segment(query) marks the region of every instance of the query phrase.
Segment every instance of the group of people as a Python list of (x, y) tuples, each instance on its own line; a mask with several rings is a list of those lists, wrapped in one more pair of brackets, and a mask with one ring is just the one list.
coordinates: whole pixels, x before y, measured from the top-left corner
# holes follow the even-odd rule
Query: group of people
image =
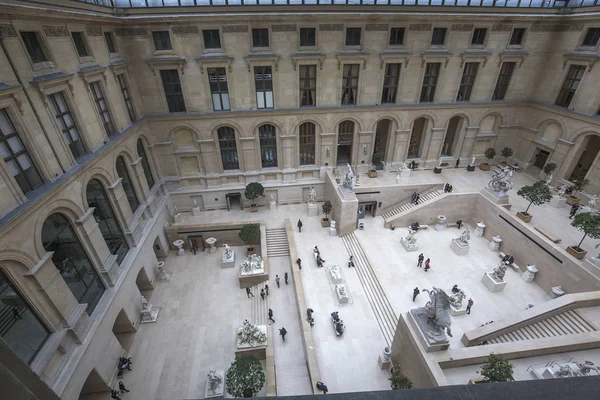
[(336, 332), (340, 335), (342, 335), (344, 331), (344, 325), (343, 320), (340, 319), (337, 311), (335, 311), (331, 313), (332, 319)]
[(318, 246), (315, 246), (313, 250), (313, 252), (315, 256), (316, 262), (318, 267), (323, 267), (324, 265), (325, 260), (321, 258), (320, 253), (320, 249), (319, 251)]
[(444, 186), (444, 193), (451, 193), (453, 189), (453, 186), (451, 184), (447, 183)]
[[(420, 268), (424, 267), (423, 266), (423, 262), (425, 258), (422, 252), (418, 257), (418, 261), (417, 266)], [(426, 273), (430, 268), (430, 258), (427, 258), (427, 260), (425, 260), (425, 267), (424, 269)]]
[(419, 193), (415, 191), (412, 195), (411, 198), (411, 204), (413, 204), (418, 205), (419, 203), (420, 198), (420, 194)]
[[(118, 368), (120, 372), (125, 370), (132, 371), (132, 364), (131, 357), (120, 357), (118, 363)], [(116, 389), (111, 389), (111, 399), (117, 400), (121, 400), (120, 394), (127, 392), (131, 392), (124, 385), (123, 380), (118, 382), (119, 391), (115, 390)]]

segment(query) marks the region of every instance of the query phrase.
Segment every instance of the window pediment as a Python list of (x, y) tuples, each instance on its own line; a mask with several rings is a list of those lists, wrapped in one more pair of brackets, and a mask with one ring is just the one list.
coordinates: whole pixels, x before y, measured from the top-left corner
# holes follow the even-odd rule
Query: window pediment
[(219, 66), (226, 65), (228, 72), (232, 73), (231, 66), (233, 59), (234, 58), (225, 54), (218, 54), (216, 55), (204, 55), (196, 59), (200, 66), (201, 72), (203, 75), (205, 72), (205, 68), (211, 66)]
[(421, 68), (423, 68), (427, 62), (443, 62), (445, 68), (450, 60), (451, 53), (447, 51), (427, 51), (421, 54)]
[(48, 91), (52, 88), (60, 86), (68, 85), (71, 94), (73, 94), (73, 86), (72, 79), (74, 76), (73, 72), (69, 74), (61, 72), (49, 74), (35, 77), (30, 83), (34, 84), (42, 94), (46, 96), (50, 94)]
[(153, 74), (156, 75), (156, 71), (161, 69), (168, 68), (176, 68), (180, 71), (183, 76), (184, 74), (184, 69), (183, 67), (186, 61), (186, 59), (182, 57), (157, 57), (146, 60)]
[(504, 61), (518, 62), (518, 67), (520, 67), (523, 63), (526, 57), (530, 53), (523, 51), (518, 51), (514, 50), (516, 51), (505, 51), (499, 54), (499, 60), (498, 67), (500, 67)]
[(80, 68), (78, 72), (84, 79), (88, 83), (97, 80), (96, 78), (101, 76), (104, 81), (107, 82), (107, 66), (93, 65), (86, 67)]
[(367, 59), (370, 53), (362, 52), (341, 52), (336, 54), (338, 61), (338, 69), (342, 68), (341, 67), (342, 63), (358, 63), (363, 62), (363, 68), (365, 68), (367, 63)]
[(478, 62), (482, 63), (482, 67), (485, 67), (489, 57), (492, 53), (485, 51), (470, 51), (461, 53), (461, 63), (460, 67), (462, 68), (466, 62)]
[(323, 53), (296, 53), (291, 56), (294, 70), (296, 70), (298, 62), (309, 63), (316, 63), (319, 65), (319, 69), (322, 70), (323, 64), (326, 57)]
[(250, 54), (244, 57), (245, 62), (246, 61), (248, 72), (251, 72), (252, 66), (260, 64), (264, 64), (265, 62), (274, 64), (275, 71), (279, 70), (278, 69), (278, 63), (280, 59), (279, 55), (272, 53), (265, 53), (261, 54)]
[(17, 106), (20, 112), (23, 113), (22, 101), (18, 95), (22, 90), (22, 86), (17, 84), (13, 85), (10, 85), (0, 81), (0, 100), (4, 98), (9, 98), (13, 100)]
[(587, 67), (588, 71), (591, 71), (593, 67), (596, 62), (600, 57), (597, 53), (587, 52), (574, 52), (572, 53), (564, 54), (563, 69), (567, 68), (567, 64), (571, 61), (579, 63), (584, 63)]
[(380, 53), (380, 58), (381, 62), (380, 67), (382, 69), (386, 63), (402, 63), (406, 69), (407, 67), (412, 53), (408, 51), (385, 51)]
[(124, 72), (128, 72), (129, 68), (128, 64), (124, 61), (123, 60), (119, 60), (110, 63), (109, 67), (115, 75), (118, 75)]

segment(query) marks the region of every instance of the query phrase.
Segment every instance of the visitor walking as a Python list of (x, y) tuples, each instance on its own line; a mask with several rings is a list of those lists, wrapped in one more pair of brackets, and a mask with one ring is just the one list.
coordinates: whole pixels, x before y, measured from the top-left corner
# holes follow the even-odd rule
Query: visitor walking
[(418, 205), (419, 203), (420, 198), (420, 194), (418, 193), (417, 192), (415, 200), (415, 204)]
[(350, 254), (348, 265), (349, 269), (351, 267), (355, 267), (353, 260), (353, 256), (351, 255)]
[(422, 252), (418, 257), (418, 261), (417, 266), (420, 268), (422, 268), (422, 264), (424, 260), (424, 256)]
[(265, 298), (266, 293), (265, 292), (264, 288), (262, 288), (260, 292), (260, 294), (263, 301)]
[(323, 267), (323, 262), (324, 264), (325, 260), (321, 258), (319, 254), (317, 254), (316, 263), (317, 261), (317, 266), (319, 267)]
[(281, 327), (283, 328), (279, 329), (279, 332), (282, 337), (283, 341), (285, 341), (285, 336), (287, 333), (287, 329), (286, 331), (285, 327)]
[(416, 298), (420, 293), (419, 289), (417, 288), (419, 287), (415, 287), (413, 291), (413, 302), (414, 302)]
[(278, 288), (280, 288), (280, 279), (278, 275), (276, 275), (275, 280)]
[(115, 390), (111, 390), (111, 399), (117, 400), (121, 400), (121, 399), (118, 392)]
[(21, 315), (19, 313), (17, 308), (13, 308), (12, 311), (13, 319), (17, 320), (18, 319), (23, 319)]
[(327, 386), (322, 382), (321, 381), (317, 381), (316, 386), (317, 389), (323, 391), (324, 394), (327, 394), (328, 390)]
[(474, 303), (472, 299), (470, 297), (467, 304), (466, 313), (469, 314), (470, 314), (471, 308)]
[(411, 197), (411, 204), (414, 204), (416, 200), (417, 192), (413, 192), (413, 193)]
[(301, 232), (301, 231), (303, 224), (301, 220), (299, 218), (297, 225), (299, 232), (300, 234)]
[(250, 296), (254, 297), (253, 293), (250, 291), (250, 287), (247, 287), (246, 289), (247, 297), (250, 298)]
[(579, 209), (580, 208), (579, 204), (574, 204), (571, 208), (570, 213), (570, 217), (568, 218), (572, 219), (575, 215)]
[(123, 382), (119, 380), (118, 385), (121, 392), (122, 393), (127, 392), (127, 393), (131, 391), (127, 389), (126, 388)]
[(268, 313), (268, 319), (274, 323), (275, 323), (275, 320), (273, 318), (273, 313), (272, 309), (269, 308)]
[(265, 284), (265, 289), (267, 297), (269, 294), (269, 288), (268, 284)]
[(302, 269), (301, 260), (299, 257), (296, 261), (297, 265), (298, 265), (299, 269)]
[(460, 159), (458, 158), (455, 165), (455, 168), (458, 168), (460, 163)]
[(425, 272), (429, 271), (427, 270), (430, 269), (430, 260), (428, 257), (427, 260), (425, 262), (425, 269), (424, 267)]
[(197, 253), (197, 251), (199, 247), (198, 243), (196, 239), (192, 239), (192, 250), (195, 256)]
[(312, 315), (314, 312), (315, 311), (311, 308), (308, 308), (307, 311), (307, 320), (312, 328), (314, 325), (314, 317), (313, 319)]
[(457, 223), (457, 227), (460, 231), (462, 224), (463, 226), (463, 221), (461, 220), (459, 220), (455, 223)]
[(287, 271), (284, 275), (284, 279), (286, 286), (288, 283), (288, 275)]

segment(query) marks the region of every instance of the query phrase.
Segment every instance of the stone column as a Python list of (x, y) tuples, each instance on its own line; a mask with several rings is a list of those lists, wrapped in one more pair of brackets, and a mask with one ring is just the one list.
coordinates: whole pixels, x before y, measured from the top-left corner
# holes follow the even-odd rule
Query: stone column
[(116, 217), (121, 226), (125, 228), (124, 231), (126, 238), (130, 247), (135, 247), (136, 243), (133, 236), (133, 233), (130, 227), (133, 217), (132, 211), (122, 186), (122, 178), (118, 178), (108, 189), (108, 195)]
[(325, 166), (326, 162), (328, 165), (326, 166), (331, 166), (335, 167), (337, 164), (337, 145), (336, 138), (337, 134), (335, 133), (320, 133), (320, 147), (317, 141), (317, 147), (315, 153), (318, 160), (320, 154), (321, 165)]
[(241, 155), (240, 160), (243, 160), (243, 165), (240, 165), (240, 169), (244, 171), (257, 171), (262, 168), (261, 162), (260, 158), (257, 159), (256, 137), (240, 137), (239, 141), (241, 145)]
[(296, 176), (295, 169), (298, 163), (297, 138), (295, 135), (282, 135), (278, 138), (281, 140), (281, 144), (282, 154), (277, 156), (280, 160), (279, 163), (283, 170), (283, 181), (287, 183), (291, 183), (296, 182)]
[(465, 132), (459, 140), (459, 142), (457, 145), (460, 150), (459, 154), (460, 154), (459, 158), (471, 158), (474, 146), (475, 138), (480, 127), (478, 126), (469, 126), (465, 128)]
[(140, 156), (138, 159), (131, 163), (130, 164), (132, 172), (133, 170), (133, 175), (136, 179), (135, 180), (139, 186), (138, 186), (143, 195), (143, 198), (147, 200), (150, 195), (150, 189), (147, 183), (145, 173), (143, 169), (141, 161), (143, 160)]
[(221, 165), (217, 156), (217, 147), (214, 139), (208, 139), (204, 140), (198, 140), (200, 147), (200, 151), (204, 165), (202, 166), (207, 174), (217, 174), (221, 172)]
[(405, 162), (407, 157), (408, 143), (411, 131), (409, 129), (395, 130), (396, 135), (395, 136), (395, 142), (393, 156), (392, 160), (395, 163)]
[[(375, 131), (360, 131), (358, 134), (358, 139), (357, 144), (358, 148), (357, 165), (363, 165), (367, 167), (371, 165), (372, 156), (374, 151), (373, 150), (372, 144), (374, 140)], [(365, 146), (366, 148), (366, 155), (365, 152)]]
[(570, 163), (566, 162), (567, 157), (573, 148), (575, 143), (568, 141), (564, 139), (557, 139), (556, 146), (555, 144), (554, 151), (549, 158), (548, 162), (554, 163), (557, 165), (556, 174), (556, 178), (567, 178), (564, 176), (566, 173), (566, 169)]
[(427, 149), (426, 155), (426, 160), (434, 161), (437, 166), (437, 161), (440, 157), (443, 140), (447, 129), (446, 126), (442, 128), (432, 128), (430, 137), (429, 144), (425, 143), (425, 149)]

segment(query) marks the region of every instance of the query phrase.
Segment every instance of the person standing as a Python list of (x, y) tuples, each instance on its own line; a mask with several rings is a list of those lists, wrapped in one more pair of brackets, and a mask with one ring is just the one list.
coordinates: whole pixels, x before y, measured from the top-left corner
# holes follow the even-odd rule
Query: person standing
[(198, 243), (196, 239), (192, 239), (192, 249), (195, 256), (197, 253), (197, 251), (199, 247)]
[(354, 267), (353, 257), (354, 256), (350, 255), (348, 265), (349, 269), (351, 267)]
[(283, 341), (285, 341), (285, 336), (287, 333), (287, 329), (286, 331), (285, 327), (283, 327), (279, 329), (279, 332), (282, 337)]
[(127, 393), (131, 391), (127, 389), (126, 388), (123, 382), (119, 380), (118, 385), (121, 392), (122, 393), (127, 392)]
[(459, 219), (456, 223), (457, 223), (457, 227), (460, 231), (462, 224), (463, 226), (463, 221)]
[(415, 287), (413, 291), (413, 302), (414, 302), (416, 298), (420, 293), (419, 289), (417, 288), (419, 287)]
[(460, 159), (458, 158), (455, 165), (455, 168), (458, 168), (460, 163)]
[(570, 214), (569, 218), (572, 219), (576, 214), (579, 209), (579, 204), (575, 204), (571, 207)]
[(297, 225), (299, 232), (300, 234), (301, 232), (301, 231), (303, 224), (301, 220), (299, 218)]
[(317, 389), (323, 391), (324, 394), (327, 394), (328, 390), (327, 386), (322, 382), (321, 381), (317, 381), (316, 386)]
[(250, 298), (250, 296), (254, 297), (253, 293), (250, 291), (250, 287), (247, 287), (246, 289), (247, 297)]
[(426, 258), (428, 259), (425, 262), (425, 269), (424, 267), (425, 272), (429, 271), (427, 270), (430, 269), (430, 258)]
[(280, 288), (280, 279), (278, 275), (276, 275), (275, 279), (277, 287)]
[(262, 288), (260, 292), (260, 294), (263, 301), (265, 298), (266, 293), (265, 292), (264, 288)]
[(269, 308), (268, 313), (268, 319), (274, 323), (275, 323), (275, 320), (273, 318), (273, 313), (272, 309)]
[(474, 303), (472, 299), (470, 297), (467, 304), (466, 313), (466, 314), (470, 314), (471, 308)]
[(299, 269), (302, 269), (301, 263), (301, 259), (299, 257), (296, 261), (297, 265), (298, 265)]
[(121, 400), (121, 399), (118, 392), (116, 390), (112, 389), (111, 392), (111, 399), (117, 400)]
[(418, 257), (418, 261), (417, 266), (420, 268), (422, 268), (422, 264), (424, 260), (424, 256), (422, 252)]
[(288, 274), (286, 271), (284, 275), (284, 279), (286, 286), (288, 283)]
[(269, 288), (268, 284), (265, 284), (265, 289), (267, 297), (269, 294)]
[(418, 193), (417, 192), (415, 200), (415, 204), (418, 205), (419, 203), (420, 198), (420, 194)]

